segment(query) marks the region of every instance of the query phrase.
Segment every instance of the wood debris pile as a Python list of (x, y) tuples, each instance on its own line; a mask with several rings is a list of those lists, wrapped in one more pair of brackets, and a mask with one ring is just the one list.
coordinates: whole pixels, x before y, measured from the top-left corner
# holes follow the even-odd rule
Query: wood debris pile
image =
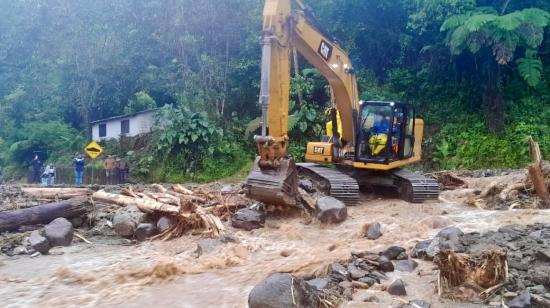
[(248, 200), (236, 190), (228, 192), (215, 191), (203, 186), (192, 190), (180, 185), (174, 185), (168, 188), (158, 184), (154, 184), (144, 189), (139, 190), (129, 187), (122, 189), (120, 193), (111, 193), (101, 190), (94, 193), (91, 198), (97, 202), (115, 204), (121, 206), (136, 206), (141, 212), (157, 216), (170, 216), (174, 222), (168, 229), (152, 238), (156, 239), (167, 240), (179, 237), (191, 230), (202, 230), (203, 233), (213, 237), (224, 236), (225, 228), (222, 222), (228, 219), (239, 209), (247, 206)]
[(516, 182), (506, 183), (493, 182), (479, 194), (470, 196), (466, 202), (469, 205), (481, 208), (488, 208), (492, 209), (497, 208), (537, 208), (541, 209), (550, 208), (550, 162), (544, 161), (540, 152), (539, 145), (530, 137), (530, 150), (532, 163), (529, 167), (526, 177)]
[(507, 255), (505, 250), (497, 249), (489, 250), (477, 255), (473, 255), (462, 253), (456, 253), (452, 251), (441, 251), (434, 259), (434, 263), (439, 267), (438, 288), (438, 292), (440, 296), (457, 300), (463, 300), (473, 302), (482, 302), (491, 297), (502, 287), (503, 287), (508, 279), (508, 274)]

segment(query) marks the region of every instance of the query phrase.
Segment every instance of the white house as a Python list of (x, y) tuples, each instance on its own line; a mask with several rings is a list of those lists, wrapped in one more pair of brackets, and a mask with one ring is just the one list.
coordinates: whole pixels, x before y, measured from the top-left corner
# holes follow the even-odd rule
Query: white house
[(139, 112), (131, 114), (118, 116), (95, 121), (90, 123), (92, 126), (92, 139), (95, 141), (99, 141), (107, 139), (118, 139), (123, 136), (133, 137), (144, 133), (148, 133), (152, 131), (154, 124), (154, 114), (157, 110), (153, 109)]

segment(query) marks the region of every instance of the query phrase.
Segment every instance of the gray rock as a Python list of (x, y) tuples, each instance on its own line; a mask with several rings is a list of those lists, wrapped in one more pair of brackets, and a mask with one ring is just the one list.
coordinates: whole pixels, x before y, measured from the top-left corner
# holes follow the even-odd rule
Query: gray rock
[(265, 221), (266, 217), (264, 213), (262, 212), (246, 208), (238, 211), (232, 216), (232, 226), (236, 228), (243, 229), (249, 231), (256, 229), (263, 228)]
[(134, 237), (139, 241), (144, 241), (151, 237), (152, 237), (157, 234), (157, 228), (155, 224), (151, 223), (140, 223), (137, 227), (134, 233)]
[(395, 268), (397, 271), (406, 272), (412, 272), (418, 267), (418, 263), (415, 261), (411, 259), (406, 259), (408, 260), (401, 260), (396, 262)]
[(403, 252), (399, 254), (396, 258), (396, 260), (404, 260), (408, 259), (408, 256), (406, 252)]
[(542, 249), (538, 251), (537, 251), (536, 255), (537, 259), (543, 262), (550, 262), (550, 249)]
[(463, 231), (457, 227), (452, 226), (443, 229), (439, 231), (439, 232), (436, 236), (437, 238), (441, 238), (447, 240), (456, 240), (460, 237), (458, 236), (464, 235)]
[(368, 274), (368, 272), (353, 266), (352, 268), (348, 268), (350, 275), (353, 280), (357, 280), (364, 277)]
[(329, 272), (330, 276), (334, 278), (338, 281), (349, 280), (350, 274), (348, 270), (342, 265), (338, 263), (333, 263), (329, 265)]
[(169, 229), (174, 223), (175, 223), (173, 218), (169, 216), (163, 216), (157, 221), (156, 225), (158, 233), (162, 233)]
[(315, 188), (313, 183), (311, 180), (307, 179), (303, 179), (299, 181), (299, 187), (303, 189), (307, 192), (309, 193), (313, 193), (315, 192)]
[(274, 274), (255, 286), (249, 294), (248, 301), (249, 308), (273, 308), (296, 307), (304, 308), (315, 307), (319, 307), (320, 303), (317, 293), (314, 288), (301, 279), (287, 274)]
[(68, 246), (72, 243), (74, 229), (71, 223), (67, 219), (63, 218), (57, 218), (44, 227), (44, 235), (50, 243), (51, 247), (60, 246)]
[(408, 308), (430, 308), (431, 306), (431, 304), (423, 300), (413, 300), (408, 304), (403, 307)]
[(405, 252), (406, 251), (404, 248), (397, 246), (391, 246), (379, 254), (385, 256), (390, 260), (395, 260), (400, 254)]
[(24, 246), (18, 246), (13, 249), (13, 255), (21, 255), (28, 254), (28, 251), (26, 247)]
[(326, 289), (330, 286), (329, 285), (330, 280), (326, 278), (314, 278), (316, 279), (308, 280), (306, 283), (317, 290), (321, 290)]
[(380, 223), (372, 223), (374, 224), (370, 224), (368, 228), (366, 237), (371, 240), (375, 240), (381, 237), (383, 234), (381, 231), (381, 227)]
[(538, 266), (534, 268), (529, 270), (529, 276), (531, 281), (537, 284), (541, 284), (546, 286), (550, 285), (550, 266)]
[(368, 276), (373, 278), (377, 280), (379, 282), (383, 280), (387, 280), (389, 278), (382, 272), (376, 271), (372, 271)]
[(29, 243), (32, 248), (42, 254), (47, 254), (51, 247), (49, 242), (48, 239), (41, 235), (39, 231), (35, 230), (30, 234), (29, 239)]
[(523, 291), (520, 295), (512, 300), (507, 304), (509, 308), (526, 308), (531, 307), (531, 296), (529, 292), (527, 291)]
[(388, 287), (387, 292), (392, 295), (399, 296), (406, 296), (407, 294), (404, 282), (400, 279), (398, 279), (395, 281)]
[(433, 240), (425, 240), (417, 243), (411, 252), (411, 257), (423, 259), (427, 257), (427, 250), (430, 245), (432, 241)]
[(220, 239), (202, 239), (198, 241), (197, 245), (197, 251), (200, 255), (204, 254), (208, 254), (214, 251), (220, 246), (224, 244)]
[(377, 260), (377, 261), (379, 264), (378, 269), (384, 272), (393, 272), (394, 270), (394, 266), (390, 259), (384, 255), (381, 255)]
[(78, 228), (82, 226), (84, 222), (84, 219), (81, 217), (73, 217), (75, 218), (71, 218), (70, 221), (74, 228)]
[(113, 218), (113, 228), (118, 235), (124, 237), (132, 237), (138, 225), (145, 220), (145, 214), (138, 209), (137, 207), (133, 206), (127, 206), (117, 210)]
[(318, 212), (317, 215), (317, 219), (323, 223), (335, 224), (344, 221), (347, 217), (347, 209), (345, 204), (341, 201), (335, 198), (328, 196), (318, 198), (317, 203)]
[(546, 288), (542, 285), (536, 285), (538, 286), (530, 287), (528, 289), (529, 293), (534, 294), (541, 294), (541, 295), (545, 293), (546, 292)]
[(365, 283), (370, 286), (369, 287), (374, 285), (374, 284), (378, 283), (378, 280), (368, 276), (366, 277), (361, 278), (357, 281), (364, 283)]

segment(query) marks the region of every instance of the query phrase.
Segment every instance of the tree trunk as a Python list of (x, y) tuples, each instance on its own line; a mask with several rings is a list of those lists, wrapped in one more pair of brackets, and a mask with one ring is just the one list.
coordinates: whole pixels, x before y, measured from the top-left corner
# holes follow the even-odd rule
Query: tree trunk
[(501, 73), (499, 65), (489, 55), (488, 64), (488, 77), (483, 96), (483, 101), (486, 125), (490, 132), (496, 135), (501, 135), (504, 131), (504, 99), (500, 83), (501, 81)]
[(10, 211), (0, 212), (0, 232), (11, 231), (16, 231), (22, 226), (42, 224), (47, 224), (59, 217), (68, 218), (79, 217), (87, 212), (89, 208), (89, 203), (87, 198), (76, 198), (70, 200), (39, 205), (34, 207)]
[(142, 212), (146, 213), (150, 213), (158, 211), (163, 213), (175, 215), (180, 213), (180, 208), (176, 206), (171, 205), (158, 202), (154, 200), (137, 198), (133, 197), (129, 197), (116, 194), (108, 193), (102, 190), (95, 192), (92, 196), (92, 200), (115, 204), (122, 206), (126, 206), (133, 205), (137, 206)]
[(83, 197), (88, 195), (92, 193), (91, 189), (85, 188), (59, 188), (37, 187), (22, 187), (21, 190), (25, 193), (39, 199), (54, 199), (65, 200), (74, 198), (79, 197)]

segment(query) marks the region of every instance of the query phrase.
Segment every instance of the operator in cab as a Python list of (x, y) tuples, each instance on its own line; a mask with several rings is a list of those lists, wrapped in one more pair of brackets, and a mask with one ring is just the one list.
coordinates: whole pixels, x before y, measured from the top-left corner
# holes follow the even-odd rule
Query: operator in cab
[(369, 145), (372, 155), (375, 156), (379, 155), (385, 148), (388, 140), (388, 136), (389, 132), (391, 126), (388, 117), (384, 114), (381, 113), (376, 115), (373, 126), (371, 130), (371, 136), (369, 140)]

